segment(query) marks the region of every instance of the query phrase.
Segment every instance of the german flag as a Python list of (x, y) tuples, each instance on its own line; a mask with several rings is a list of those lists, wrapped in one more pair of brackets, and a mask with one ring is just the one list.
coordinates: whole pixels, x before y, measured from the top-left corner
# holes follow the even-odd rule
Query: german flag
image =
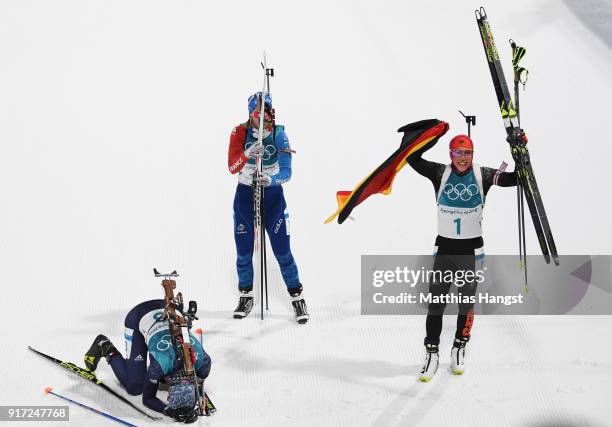
[(448, 123), (435, 119), (430, 119), (411, 123), (397, 130), (404, 133), (401, 145), (393, 154), (357, 185), (353, 191), (338, 191), (336, 196), (339, 209), (324, 222), (328, 223), (338, 216), (338, 223), (342, 224), (350, 214), (353, 209), (372, 195), (380, 193), (386, 195), (391, 194), (392, 184), (396, 175), (406, 164), (406, 160), (414, 153), (420, 150), (425, 151), (437, 143), (438, 139), (448, 131), (449, 127)]

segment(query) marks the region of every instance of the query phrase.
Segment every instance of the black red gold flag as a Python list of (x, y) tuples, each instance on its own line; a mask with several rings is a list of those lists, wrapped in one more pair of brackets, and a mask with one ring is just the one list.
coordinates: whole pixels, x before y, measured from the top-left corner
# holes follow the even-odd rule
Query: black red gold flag
[(393, 154), (357, 185), (353, 191), (337, 191), (338, 210), (326, 220), (325, 224), (330, 222), (338, 216), (338, 223), (342, 224), (350, 214), (353, 209), (372, 195), (379, 194), (389, 195), (392, 189), (392, 185), (396, 175), (406, 164), (406, 160), (413, 154), (420, 150), (426, 150), (435, 145), (439, 138), (447, 132), (449, 127), (448, 123), (435, 119), (430, 119), (412, 123), (402, 127), (397, 131), (404, 133), (401, 145)]

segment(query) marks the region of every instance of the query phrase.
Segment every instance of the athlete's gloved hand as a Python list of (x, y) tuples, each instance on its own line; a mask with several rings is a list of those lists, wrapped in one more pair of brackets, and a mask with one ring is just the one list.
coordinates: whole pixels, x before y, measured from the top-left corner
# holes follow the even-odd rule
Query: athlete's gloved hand
[(257, 178), (255, 180), (256, 183), (263, 186), (263, 187), (267, 187), (271, 185), (272, 181), (271, 177), (268, 175), (264, 173)]
[(508, 135), (507, 139), (506, 139), (508, 143), (512, 144), (513, 143), (517, 143), (522, 142), (526, 144), (527, 144), (528, 140), (527, 136), (522, 128), (518, 128), (512, 134)]
[(264, 151), (264, 145), (259, 143), (255, 143), (252, 145), (244, 151), (245, 156), (250, 159), (252, 158), (261, 157)]
[(522, 142), (526, 144), (528, 141), (528, 139), (523, 129), (522, 128), (518, 128), (516, 132), (516, 138), (520, 139)]
[(196, 412), (193, 408), (179, 408), (173, 409), (167, 406), (164, 410), (164, 415), (165, 415), (173, 419), (174, 421), (183, 423), (188, 424), (195, 422), (197, 420), (198, 416)]

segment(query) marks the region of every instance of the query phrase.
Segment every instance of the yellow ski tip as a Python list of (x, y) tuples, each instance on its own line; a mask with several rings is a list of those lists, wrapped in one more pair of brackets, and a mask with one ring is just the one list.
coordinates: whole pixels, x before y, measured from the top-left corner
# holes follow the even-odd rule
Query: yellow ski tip
[(424, 377), (420, 377), (419, 380), (421, 382), (429, 382), (431, 379), (432, 378)]

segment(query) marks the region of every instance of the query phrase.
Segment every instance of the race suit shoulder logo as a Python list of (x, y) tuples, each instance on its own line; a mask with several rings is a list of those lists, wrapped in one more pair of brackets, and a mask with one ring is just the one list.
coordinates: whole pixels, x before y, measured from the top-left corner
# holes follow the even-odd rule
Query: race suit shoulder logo
[(246, 226), (244, 224), (240, 223), (236, 228), (236, 234), (246, 234)]

